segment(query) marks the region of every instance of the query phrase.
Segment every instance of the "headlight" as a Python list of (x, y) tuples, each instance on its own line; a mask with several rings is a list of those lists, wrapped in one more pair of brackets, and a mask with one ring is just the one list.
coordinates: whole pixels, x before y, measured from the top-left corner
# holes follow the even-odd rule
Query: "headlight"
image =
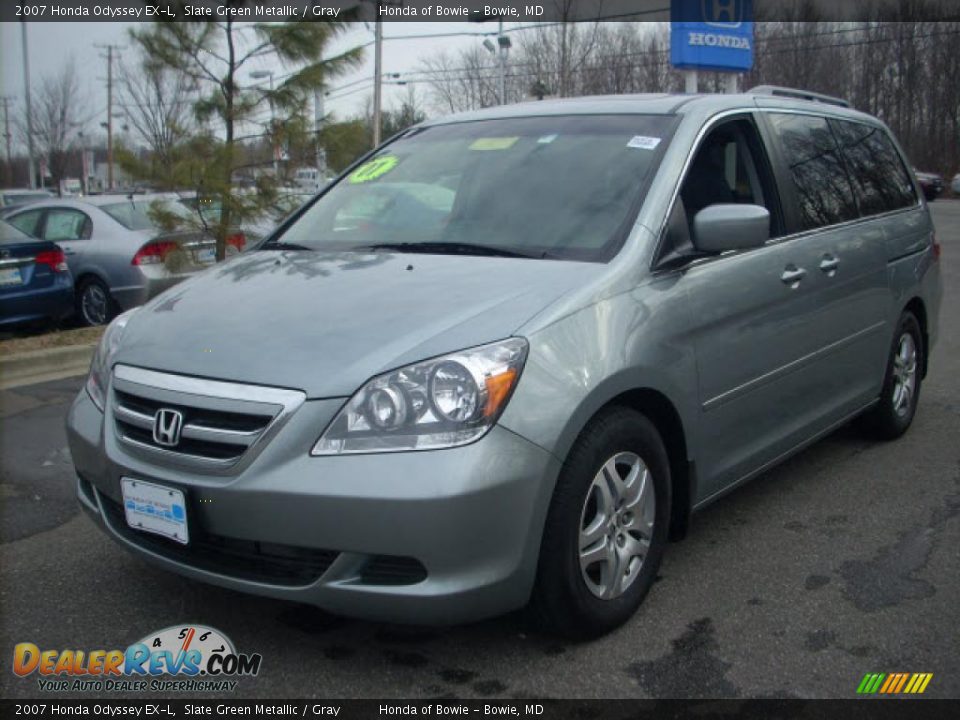
[(314, 446), (311, 455), (330, 455), (436, 449), (463, 445), (478, 439), (490, 429), (503, 411), (520, 375), (527, 352), (527, 342), (520, 338), (511, 338), (504, 341), (459, 352), (407, 366), (371, 379), (343, 407)]
[(94, 404), (103, 412), (105, 405), (105, 396), (109, 381), (109, 377), (113, 357), (119, 345), (125, 327), (134, 309), (117, 316), (106, 329), (91, 362), (91, 366), (86, 385), (86, 390)]

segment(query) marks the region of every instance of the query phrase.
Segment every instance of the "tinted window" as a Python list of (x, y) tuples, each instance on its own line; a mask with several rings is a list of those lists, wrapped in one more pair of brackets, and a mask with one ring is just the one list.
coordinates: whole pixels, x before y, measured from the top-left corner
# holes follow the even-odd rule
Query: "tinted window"
[(87, 216), (82, 212), (75, 210), (57, 208), (49, 210), (44, 229), (44, 239), (51, 241), (61, 241), (78, 240), (88, 238), (90, 222)]
[(774, 133), (796, 191), (799, 230), (805, 230), (855, 219), (859, 216), (848, 177), (840, 158), (834, 136), (826, 119), (812, 116), (788, 114), (772, 114), (770, 118)]
[(431, 252), (429, 245), (485, 246), (537, 257), (601, 260), (612, 251), (665, 147), (675, 122), (672, 117), (637, 115), (521, 118), (461, 123), (430, 127), (392, 144), (351, 173), (311, 206), (277, 241), (320, 250), (368, 250), (372, 245), (416, 243), (416, 251)]
[(39, 237), (38, 228), (39, 223), (43, 210), (33, 210), (21, 213), (9, 219), (10, 224), (28, 235), (35, 237)]
[(837, 135), (863, 215), (876, 214), (914, 205), (917, 201), (911, 179), (895, 147), (885, 131), (881, 128), (860, 123), (844, 121), (833, 121)]

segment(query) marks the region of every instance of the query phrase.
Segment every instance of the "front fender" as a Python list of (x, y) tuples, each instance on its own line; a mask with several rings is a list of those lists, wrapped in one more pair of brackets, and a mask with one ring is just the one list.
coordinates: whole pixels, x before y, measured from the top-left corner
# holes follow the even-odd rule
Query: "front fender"
[(692, 346), (684, 342), (683, 304), (674, 302), (674, 280), (653, 279), (644, 286), (597, 302), (529, 336), (530, 352), (516, 391), (500, 421), (503, 426), (537, 444), (562, 461), (588, 422), (600, 409), (624, 393), (644, 389), (652, 390), (664, 396), (675, 408), (684, 428), (689, 454), (696, 447), (697, 387), (696, 359)]

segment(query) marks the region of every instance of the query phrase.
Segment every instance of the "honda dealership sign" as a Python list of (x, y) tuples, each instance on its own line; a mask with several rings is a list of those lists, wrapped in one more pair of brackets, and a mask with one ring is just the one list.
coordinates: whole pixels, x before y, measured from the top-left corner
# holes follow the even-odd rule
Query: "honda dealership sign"
[(675, 67), (692, 70), (699, 69), (726, 72), (739, 72), (749, 70), (753, 64), (753, 43), (752, 0), (671, 0), (671, 62)]

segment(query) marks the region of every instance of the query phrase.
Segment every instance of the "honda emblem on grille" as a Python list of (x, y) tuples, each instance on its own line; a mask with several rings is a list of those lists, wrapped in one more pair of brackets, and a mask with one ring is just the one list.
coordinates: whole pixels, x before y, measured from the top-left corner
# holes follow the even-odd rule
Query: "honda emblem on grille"
[(159, 445), (167, 447), (173, 447), (179, 444), (183, 421), (183, 417), (182, 413), (176, 410), (167, 408), (161, 408), (156, 413), (154, 417), (153, 430), (153, 439)]

